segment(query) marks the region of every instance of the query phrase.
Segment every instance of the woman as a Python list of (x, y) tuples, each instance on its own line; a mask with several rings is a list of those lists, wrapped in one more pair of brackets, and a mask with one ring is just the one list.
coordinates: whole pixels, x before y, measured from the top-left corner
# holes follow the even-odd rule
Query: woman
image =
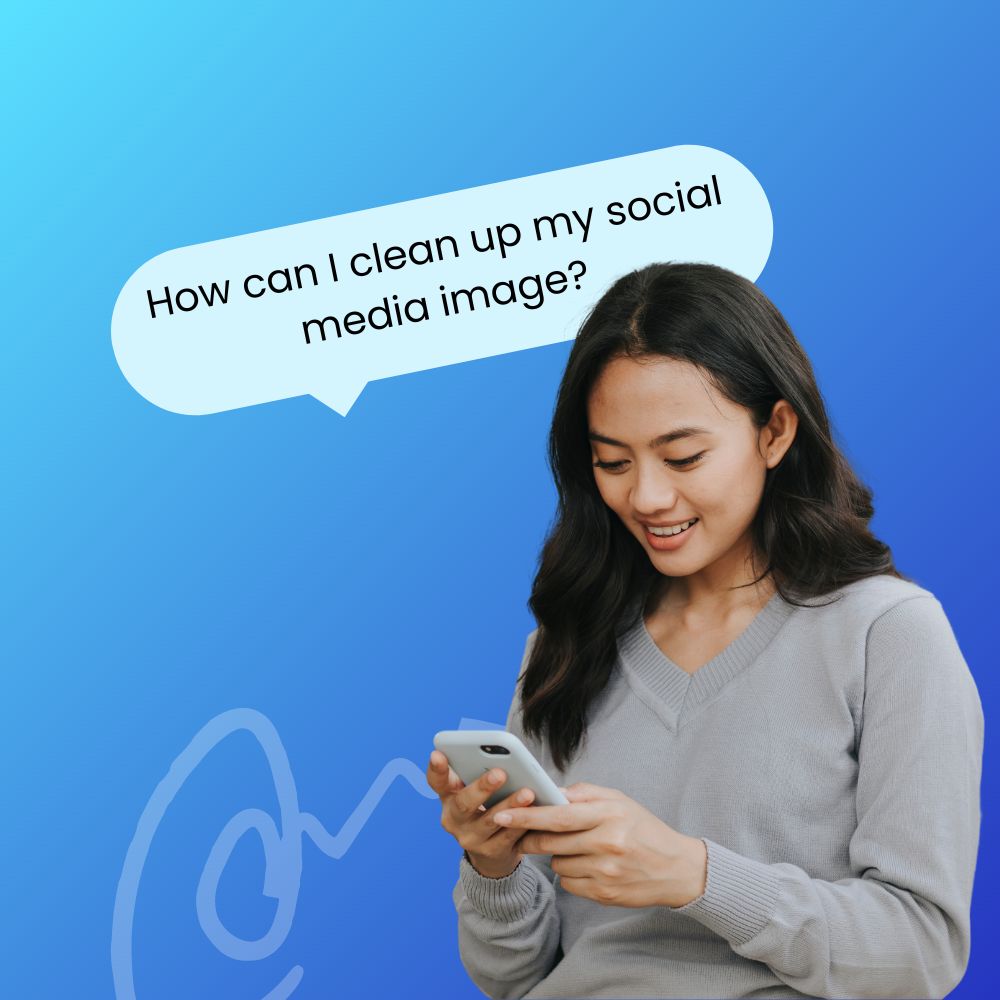
[(889, 548), (869, 531), (873, 499), (836, 446), (810, 363), (779, 312), (752, 282), (714, 265), (654, 264), (618, 279), (587, 317), (569, 355), (551, 430), (550, 459), (559, 495), (558, 521), (546, 542), (529, 604), (539, 626), (530, 634), (507, 723), (566, 789), (568, 806), (533, 806), (527, 789), (486, 810), (490, 774), (466, 788), (435, 749), (426, 776), (442, 799), (442, 824), (465, 849), (455, 890), (461, 960), (475, 983), (491, 997), (945, 996), (965, 972), (970, 948), (970, 903), (979, 832), (983, 716), (978, 692), (941, 606), (934, 595), (896, 571)]

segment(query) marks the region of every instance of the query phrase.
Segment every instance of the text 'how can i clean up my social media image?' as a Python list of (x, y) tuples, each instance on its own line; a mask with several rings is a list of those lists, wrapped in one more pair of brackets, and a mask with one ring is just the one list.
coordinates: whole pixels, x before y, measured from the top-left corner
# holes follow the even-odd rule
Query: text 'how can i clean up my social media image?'
[(140, 394), (162, 408), (184, 414), (206, 414), (309, 393), (345, 416), (370, 381), (570, 340), (588, 310), (609, 284), (630, 270), (655, 261), (688, 260), (716, 263), (756, 280), (766, 263), (773, 232), (770, 208), (761, 186), (745, 166), (720, 151), (700, 146), (679, 146), (172, 250), (151, 259), (131, 276), (118, 296), (112, 319), (112, 342), (121, 371)]

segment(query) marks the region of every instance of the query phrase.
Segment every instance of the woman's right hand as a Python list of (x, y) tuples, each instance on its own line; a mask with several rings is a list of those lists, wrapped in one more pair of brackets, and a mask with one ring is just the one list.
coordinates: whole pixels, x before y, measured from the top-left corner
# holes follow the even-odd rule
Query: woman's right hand
[(500, 827), (493, 820), (494, 815), (505, 808), (529, 805), (535, 796), (531, 789), (522, 788), (487, 810), (484, 803), (506, 779), (506, 773), (501, 768), (493, 768), (467, 787), (452, 769), (445, 754), (435, 748), (431, 754), (426, 776), (429, 785), (439, 795), (442, 805), (441, 826), (453, 836), (467, 853), (475, 869), (485, 876), (499, 878), (509, 875), (517, 868), (522, 856), (516, 849), (516, 844), (527, 831)]

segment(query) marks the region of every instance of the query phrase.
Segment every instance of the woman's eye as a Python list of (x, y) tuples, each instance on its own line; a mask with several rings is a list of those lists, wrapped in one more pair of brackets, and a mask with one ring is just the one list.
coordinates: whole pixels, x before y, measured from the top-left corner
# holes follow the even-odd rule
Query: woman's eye
[(705, 453), (701, 452), (687, 458), (679, 460), (666, 460), (670, 465), (678, 467), (683, 467), (691, 465), (701, 458)]
[[(681, 468), (687, 467), (692, 465), (700, 459), (706, 452), (701, 452), (687, 458), (676, 460), (665, 459), (664, 461), (671, 466)], [(613, 462), (604, 462), (597, 460), (592, 464), (596, 467), (610, 471), (615, 471), (620, 469), (627, 464), (627, 460), (621, 460)]]

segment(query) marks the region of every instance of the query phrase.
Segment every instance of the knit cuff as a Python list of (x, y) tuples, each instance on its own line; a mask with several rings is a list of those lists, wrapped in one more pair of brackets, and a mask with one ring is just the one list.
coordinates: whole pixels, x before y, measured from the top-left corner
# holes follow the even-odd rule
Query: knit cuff
[(732, 947), (737, 948), (749, 941), (765, 927), (773, 916), (780, 892), (780, 879), (771, 866), (736, 853), (707, 838), (701, 838), (706, 846), (708, 856), (706, 890), (701, 896), (673, 911), (692, 916), (705, 926), (728, 940)]
[(535, 868), (522, 859), (515, 870), (503, 878), (491, 878), (478, 873), (463, 854), (460, 859), (460, 882), (467, 898), (474, 908), (484, 916), (499, 921), (507, 922), (520, 918), (532, 909), (536, 897), (540, 875)]

